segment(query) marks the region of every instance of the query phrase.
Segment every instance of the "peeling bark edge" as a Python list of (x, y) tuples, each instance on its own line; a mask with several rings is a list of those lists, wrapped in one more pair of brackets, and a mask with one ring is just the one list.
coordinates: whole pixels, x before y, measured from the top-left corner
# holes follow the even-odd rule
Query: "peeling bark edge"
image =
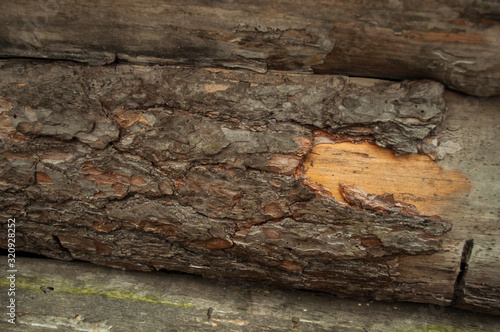
[[(344, 182), (340, 182), (341, 192), (345, 199), (350, 205), (355, 206), (361, 209), (364, 209), (385, 214), (388, 213), (401, 213), (415, 216), (426, 217), (437, 221), (441, 221), (440, 216), (426, 214), (416, 209), (414, 205), (408, 204), (402, 202), (396, 201), (393, 194), (389, 194), (377, 195), (368, 193), (352, 185), (350, 185)], [(449, 225), (450, 229), (451, 225)]]

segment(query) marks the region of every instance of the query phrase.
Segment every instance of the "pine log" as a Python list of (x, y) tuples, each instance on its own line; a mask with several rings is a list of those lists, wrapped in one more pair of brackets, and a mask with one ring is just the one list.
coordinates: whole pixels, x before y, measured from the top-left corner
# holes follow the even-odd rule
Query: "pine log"
[(373, 0), (337, 1), (296, 0), (290, 1), (202, 1), (124, 0), (119, 2), (104, 0), (85, 2), (73, 0), (55, 0), (47, 1), (23, 0), (2, 3), (0, 14), (0, 56), (73, 60), (93, 64), (108, 64), (116, 61), (149, 64), (180, 64), (206, 67), (243, 68), (263, 73), (269, 70), (283, 70), (394, 79), (429, 78), (444, 82), (448, 87), (476, 96), (500, 95), (500, 1), (451, 0), (397, 1)]
[[(17, 249), (66, 260), (76, 259), (119, 268), (143, 270), (173, 270), (220, 278), (236, 278), (370, 299), (408, 301), (458, 306), (499, 314), (498, 277), (494, 270), (498, 246), (484, 242), (469, 231), (499, 206), (481, 207), (475, 222), (469, 222), (471, 210), (490, 181), (446, 169), (433, 159), (456, 153), (451, 135), (458, 135), (452, 121), (463, 119), (460, 108), (453, 107), (443, 123), (446, 108), (442, 84), (427, 80), (396, 82), (325, 75), (307, 75), (270, 71), (262, 75), (246, 71), (205, 68), (119, 65), (92, 67), (65, 62), (0, 61), (0, 215), (3, 221), (16, 217)], [(392, 167), (405, 167), (407, 178), (421, 179), (422, 186), (414, 185), (401, 192), (407, 180), (394, 172), (378, 173)], [(344, 181), (355, 194), (345, 202), (334, 193)], [(365, 182), (370, 176), (395, 185), (386, 188)], [(483, 244), (493, 252), (488, 256), (472, 250)], [(0, 234), (1, 248), (7, 248), (6, 231)], [(479, 261), (492, 266), (484, 277)], [(388, 148), (400, 153), (421, 152), (429, 155), (397, 155)], [(337, 158), (326, 171), (323, 160)], [(352, 174), (364, 173), (368, 177), (347, 176), (349, 167)], [(337, 185), (322, 180), (334, 177)], [(491, 227), (480, 233), (496, 232)], [(487, 173), (478, 166), (479, 176)], [(374, 201), (385, 209), (374, 208)], [(487, 126), (498, 128), (492, 120)], [(484, 113), (479, 107), (476, 117)]]

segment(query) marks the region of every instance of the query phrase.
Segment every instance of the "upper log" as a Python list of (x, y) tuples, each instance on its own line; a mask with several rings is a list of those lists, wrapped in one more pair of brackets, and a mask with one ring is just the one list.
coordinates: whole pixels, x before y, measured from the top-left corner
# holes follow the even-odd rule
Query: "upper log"
[(213, 3), (200, 0), (180, 1), (140, 0), (124, 0), (119, 3), (109, 0), (86, 2), (71, 0), (55, 0), (47, 2), (26, 0), (2, 3), (0, 17), (3, 27), (0, 32), (0, 57), (24, 57), (72, 60), (94, 64), (104, 64), (120, 61), (154, 64), (175, 64), (248, 69), (261, 73), (270, 69), (300, 72), (311, 72), (394, 79), (429, 78), (437, 80), (456, 90), (478, 96), (500, 95), (500, 3), (496, 1), (408, 1), (304, 1), (270, 1), (258, 0), (233, 2), (226, 0)]

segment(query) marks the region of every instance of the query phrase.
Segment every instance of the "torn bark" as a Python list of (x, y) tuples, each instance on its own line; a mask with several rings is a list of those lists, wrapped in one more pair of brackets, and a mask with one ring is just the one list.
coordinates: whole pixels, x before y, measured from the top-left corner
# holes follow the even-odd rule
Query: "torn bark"
[(120, 61), (147, 64), (176, 64), (248, 69), (260, 73), (270, 70), (285, 70), (395, 79), (429, 78), (441, 81), (451, 88), (477, 96), (500, 95), (500, 72), (498, 67), (500, 51), (499, 3), (494, 1), (393, 1), (365, 1), (361, 0), (344, 2), (314, 1), (239, 1), (219, 1), (215, 4), (199, 0), (182, 1), (136, 0), (121, 1), (118, 7), (111, 0), (101, 0), (88, 4), (70, 0), (42, 3), (35, 1), (17, 1), (3, 4), (0, 18), (5, 28), (0, 33), (0, 57), (29, 57), (71, 60), (100, 65)]
[(381, 213), (400, 213), (431, 218), (436, 220), (440, 220), (439, 216), (427, 214), (417, 210), (413, 205), (400, 202), (395, 199), (393, 194), (383, 194), (381, 195), (369, 194), (364, 191), (346, 183), (340, 181), (341, 192), (348, 203), (359, 208)]

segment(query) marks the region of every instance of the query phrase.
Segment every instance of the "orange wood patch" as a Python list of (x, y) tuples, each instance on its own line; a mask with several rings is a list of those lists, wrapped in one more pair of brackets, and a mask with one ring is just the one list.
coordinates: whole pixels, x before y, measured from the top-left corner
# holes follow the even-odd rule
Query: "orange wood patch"
[(372, 194), (393, 194), (396, 200), (415, 205), (416, 208), (424, 212), (435, 214), (439, 214), (444, 208), (448, 208), (453, 198), (470, 189), (471, 183), (464, 174), (456, 170), (449, 171), (442, 168), (428, 157), (421, 155), (409, 155), (397, 156), (391, 150), (367, 143), (358, 144), (350, 143), (340, 143), (336, 144), (317, 144), (306, 157), (304, 164), (306, 177), (311, 181), (324, 186), (336, 199), (345, 202), (340, 191), (339, 182), (345, 182)]

